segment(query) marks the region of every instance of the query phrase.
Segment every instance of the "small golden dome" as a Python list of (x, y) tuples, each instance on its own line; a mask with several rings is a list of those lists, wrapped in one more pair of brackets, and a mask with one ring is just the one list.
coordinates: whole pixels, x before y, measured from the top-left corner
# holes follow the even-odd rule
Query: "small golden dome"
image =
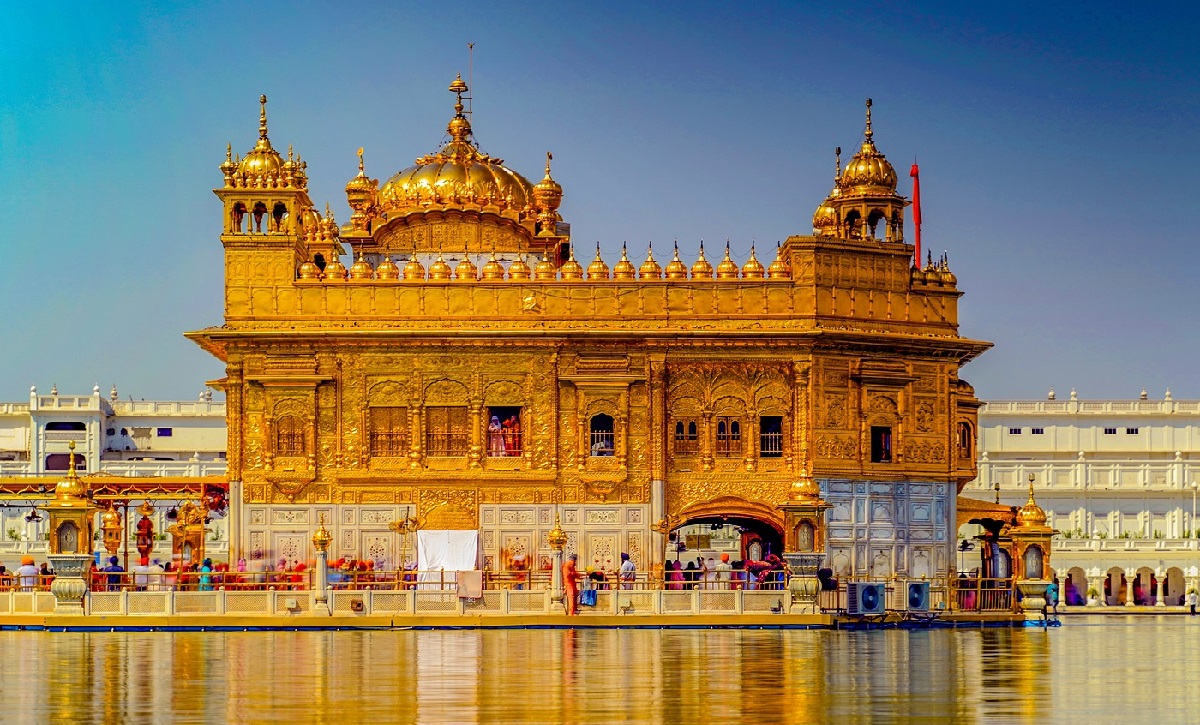
[(285, 162), (281, 156), (271, 145), (268, 137), (266, 113), (265, 108), (267, 100), (266, 95), (260, 95), (260, 101), (261, 105), (259, 139), (254, 148), (243, 158), (238, 163), (238, 171), (249, 177), (275, 176), (280, 180), (284, 179), (283, 169)]
[(913, 284), (926, 284), (926, 273), (920, 268), (914, 265), (911, 269), (911, 280)]
[(360, 250), (360, 257), (352, 266), (350, 270), (350, 279), (361, 280), (367, 280), (372, 279), (374, 275), (372, 266), (366, 259)]
[(547, 249), (544, 254), (542, 259), (536, 265), (534, 271), (534, 279), (540, 281), (555, 280), (557, 271), (554, 265), (549, 258), (549, 249)]
[(451, 92), (461, 94), (469, 91), (467, 84), (461, 79), (461, 74), (457, 73), (455, 80), (450, 85), (448, 89)]
[(666, 278), (672, 280), (687, 279), (688, 273), (687, 267), (681, 260), (679, 255), (678, 245), (676, 241), (674, 248), (674, 255), (666, 267), (665, 272)]
[(531, 271), (528, 265), (522, 257), (518, 256), (509, 266), (508, 271), (508, 277), (512, 280), (524, 281), (531, 279)]
[(763, 266), (756, 257), (754, 244), (752, 244), (749, 258), (742, 268), (742, 276), (747, 279), (760, 279), (764, 277), (765, 270)]
[(613, 269), (613, 279), (618, 280), (632, 280), (636, 278), (636, 270), (630, 261), (627, 256), (627, 246), (624, 242), (623, 244), (621, 257)]
[(403, 278), (406, 280), (425, 280), (425, 268), (414, 253), (404, 267), (403, 272)]
[(451, 279), (451, 268), (443, 259), (440, 251), (434, 263), (429, 267), (429, 280), (434, 281), (445, 281)]
[(897, 176), (893, 167), (877, 149), (873, 143), (873, 132), (871, 124), (871, 98), (866, 101), (866, 126), (864, 143), (842, 172), (836, 185), (843, 190), (853, 190), (858, 193), (895, 193), (897, 185)]
[(478, 268), (471, 260), (468, 254), (464, 253), (464, 258), (455, 266), (455, 279), (461, 281), (476, 281), (478, 278)]
[(814, 236), (836, 236), (838, 227), (838, 217), (837, 210), (832, 206), (833, 195), (825, 199), (815, 212), (813, 218), (813, 232)]
[(703, 241), (701, 241), (699, 249), (699, 254), (697, 259), (691, 268), (691, 275), (693, 279), (712, 279), (713, 275), (713, 267), (705, 257)]
[(658, 279), (662, 278), (662, 268), (653, 257), (652, 242), (648, 248), (648, 254), (647, 258), (639, 268), (639, 279), (645, 279), (647, 278)]
[(587, 269), (587, 276), (589, 280), (608, 280), (610, 271), (608, 265), (603, 261), (599, 242), (597, 242), (596, 251), (596, 256), (589, 265)]
[(803, 471), (791, 487), (790, 499), (795, 500), (814, 499), (819, 498), (820, 493), (819, 484), (809, 475), (807, 471)]
[[(540, 209), (552, 212), (558, 209), (563, 195), (563, 188), (551, 176), (550, 163), (553, 155), (547, 151), (546, 158), (545, 175), (542, 181), (533, 187), (533, 197), (535, 202)], [(548, 230), (547, 235), (553, 232)]]
[(781, 245), (777, 244), (777, 248), (776, 257), (767, 270), (767, 279), (785, 279), (791, 277), (791, 269), (784, 260)]
[(1016, 519), (1018, 527), (1027, 528), (1044, 528), (1047, 520), (1047, 516), (1043, 509), (1036, 503), (1033, 490), (1034, 474), (1029, 474), (1029, 497), (1026, 503), (1018, 510)]
[(376, 278), (380, 280), (392, 281), (399, 279), (401, 273), (399, 268), (389, 256), (385, 256), (376, 269)]
[(365, 174), (364, 158), (363, 156), (364, 150), (361, 146), (358, 150), (359, 166), (358, 174), (347, 183), (345, 190), (348, 195), (355, 193), (373, 191), (377, 184), (377, 181), (369, 178)]
[(569, 248), (569, 258), (559, 269), (562, 280), (578, 280), (583, 278), (583, 268), (575, 259), (573, 253), (573, 246)]
[(320, 271), (316, 264), (311, 261), (305, 261), (299, 266), (298, 275), (299, 279), (304, 280), (314, 280), (319, 279)]
[(504, 276), (504, 269), (497, 259), (494, 250), (489, 259), (482, 268), (482, 280), (503, 280)]
[(730, 246), (727, 241), (724, 257), (717, 267), (716, 272), (717, 279), (735, 279), (739, 277), (739, 270), (736, 264), (732, 260), (730, 254)]
[(324, 271), (324, 276), (327, 281), (341, 282), (345, 281), (347, 273), (347, 269), (336, 255), (332, 255), (331, 260), (327, 262)]

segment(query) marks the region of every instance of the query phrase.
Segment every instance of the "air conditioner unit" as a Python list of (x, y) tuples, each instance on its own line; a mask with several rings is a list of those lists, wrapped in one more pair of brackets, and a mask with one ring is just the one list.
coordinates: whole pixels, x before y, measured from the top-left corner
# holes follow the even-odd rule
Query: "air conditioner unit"
[(881, 583), (859, 582), (852, 582), (847, 584), (847, 614), (854, 616), (859, 615), (880, 615), (885, 613), (886, 606), (885, 599), (885, 584)]
[(907, 610), (911, 612), (930, 612), (930, 583), (926, 581), (922, 582), (909, 582), (907, 585)]

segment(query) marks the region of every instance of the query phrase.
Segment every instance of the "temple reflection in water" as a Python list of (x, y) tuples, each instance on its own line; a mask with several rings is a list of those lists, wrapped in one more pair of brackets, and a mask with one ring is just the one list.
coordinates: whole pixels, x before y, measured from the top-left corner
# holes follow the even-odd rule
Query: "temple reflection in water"
[[(589, 564), (613, 569), (627, 551), (640, 571), (660, 571), (669, 545), (686, 526), (736, 527), (735, 558), (824, 548), (830, 566), (843, 577), (940, 577), (953, 573), (958, 490), (975, 476), (976, 397), (958, 369), (989, 346), (958, 335), (958, 284), (945, 259), (915, 266), (895, 170), (875, 145), (869, 101), (861, 145), (843, 167), (839, 154), (831, 193), (818, 203), (810, 234), (790, 236), (774, 249), (754, 249), (739, 265), (725, 248), (625, 250), (613, 265), (576, 247), (563, 214), (568, 196), (552, 175), (550, 154), (537, 184), (475, 146), (461, 78), (454, 80), (455, 103), (445, 146), (379, 184), (359, 154), (359, 171), (345, 187), (351, 215), (341, 227), (309, 198), (307, 164), (290, 149), (285, 157), (271, 144), (264, 95), (256, 145), (244, 157), (227, 151), (220, 189), (225, 278), (224, 323), (187, 335), (225, 363), (228, 409), (231, 558), (311, 559), (311, 532), (322, 514), (334, 533), (330, 557), (365, 557), (393, 569), (408, 548), (393, 524), (410, 519), (425, 530), (477, 530), (484, 566), (501, 570), (517, 559), (545, 569), (552, 555), (546, 536), (560, 515), (568, 550)], [(829, 510), (814, 526), (781, 508), (800, 493), (817, 497)]]

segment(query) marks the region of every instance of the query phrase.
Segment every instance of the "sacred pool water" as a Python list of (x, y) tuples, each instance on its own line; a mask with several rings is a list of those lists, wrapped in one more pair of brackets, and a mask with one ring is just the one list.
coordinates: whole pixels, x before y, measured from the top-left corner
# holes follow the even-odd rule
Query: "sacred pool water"
[(337, 722), (538, 722), (637, 723), (814, 722), (1097, 723), (1137, 721), (1155, 725), (1200, 719), (1200, 687), (1196, 687), (1200, 619), (1184, 616), (1072, 617), (1059, 629), (894, 630), (850, 632), (787, 630), (390, 630), (326, 632), (110, 632), (96, 633), (0, 632), (4, 722)]

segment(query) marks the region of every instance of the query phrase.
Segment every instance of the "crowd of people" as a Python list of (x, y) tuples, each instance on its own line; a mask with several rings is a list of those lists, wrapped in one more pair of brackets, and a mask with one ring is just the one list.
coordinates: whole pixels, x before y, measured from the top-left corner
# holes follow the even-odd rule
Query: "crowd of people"
[(781, 589), (785, 586), (786, 568), (782, 560), (774, 554), (768, 554), (765, 560), (732, 561), (729, 553), (722, 553), (718, 559), (699, 557), (685, 565), (679, 560), (665, 562), (664, 588), (668, 590), (719, 589), (734, 590)]

